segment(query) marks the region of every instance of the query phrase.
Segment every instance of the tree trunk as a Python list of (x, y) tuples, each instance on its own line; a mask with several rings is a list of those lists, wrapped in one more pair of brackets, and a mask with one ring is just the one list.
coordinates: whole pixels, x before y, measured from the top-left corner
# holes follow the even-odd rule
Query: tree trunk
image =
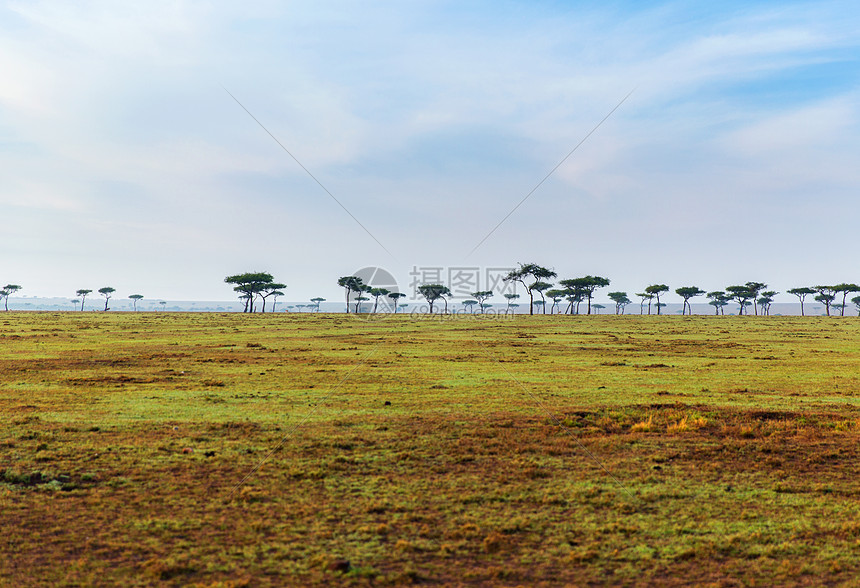
[(347, 288), (346, 293), (346, 313), (349, 314), (350, 310), (349, 303), (350, 305), (350, 294), (351, 290)]
[(657, 315), (659, 315), (661, 314), (661, 310), (659, 294), (656, 295), (657, 303)]

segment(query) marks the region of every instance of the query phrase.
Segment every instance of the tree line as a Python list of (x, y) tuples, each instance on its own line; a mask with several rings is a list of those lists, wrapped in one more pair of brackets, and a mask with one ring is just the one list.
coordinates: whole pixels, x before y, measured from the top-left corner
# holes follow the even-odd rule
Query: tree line
[[(552, 269), (533, 263), (521, 263), (502, 278), (506, 282), (516, 282), (524, 288), (529, 298), (529, 314), (534, 315), (536, 307), (544, 315), (547, 311), (547, 298), (551, 299), (550, 314), (554, 314), (564, 300), (568, 303), (563, 314), (580, 314), (582, 303), (586, 305), (585, 314), (592, 315), (592, 310), (604, 307), (593, 303), (595, 292), (610, 285), (611, 281), (606, 277), (590, 275), (559, 280), (556, 285), (552, 280), (559, 276)], [(767, 284), (760, 282), (748, 282), (729, 286), (724, 289), (708, 292), (696, 286), (680, 286), (673, 291), (682, 299), (682, 315), (692, 314), (691, 299), (704, 295), (714, 309), (715, 315), (724, 315), (726, 306), (732, 302), (738, 303), (738, 315), (749, 314), (750, 307), (755, 315), (769, 316), (774, 297), (780, 292), (768, 289)], [(822, 285), (789, 289), (787, 293), (797, 296), (801, 307), (801, 315), (805, 316), (804, 302), (807, 296), (814, 295), (814, 300), (823, 303), (827, 316), (831, 316), (831, 310), (835, 308), (844, 316), (848, 295), (860, 292), (860, 285), (852, 283), (842, 283), (834, 285)], [(350, 312), (351, 295), (355, 295), (353, 312), (357, 313), (361, 302), (370, 300), (365, 294), (374, 297), (373, 313), (377, 311), (378, 297), (387, 296), (393, 299), (395, 314), (398, 308), (397, 301), (404, 294), (366, 285), (358, 276), (343, 276), (338, 279), (338, 285), (346, 290), (346, 313)], [(657, 283), (649, 285), (634, 295), (640, 298), (640, 314), (652, 314), (652, 307), (658, 316), (666, 305), (660, 298), (671, 290), (667, 284)], [(448, 301), (453, 296), (448, 286), (436, 283), (418, 285), (418, 293), (428, 302), (430, 314), (441, 300), (444, 304), (443, 312), (448, 313)], [(473, 312), (476, 306), (482, 312), (493, 305), (487, 302), (494, 294), (493, 290), (471, 292), (472, 299), (465, 300), (462, 304)], [(615, 302), (615, 314), (624, 314), (626, 307), (633, 302), (625, 291), (608, 292), (608, 298)], [(506, 313), (518, 306), (515, 302), (521, 295), (513, 293), (504, 293), (507, 300)], [(860, 315), (860, 295), (850, 299)], [(841, 293), (842, 303), (835, 303)]]
[[(504, 282), (521, 284), (528, 296), (529, 314), (534, 315), (536, 309), (547, 315), (547, 298), (551, 301), (549, 313), (580, 314), (582, 303), (586, 305), (585, 314), (602, 309), (602, 305), (593, 303), (595, 292), (610, 285), (609, 278), (590, 275), (553, 281), (559, 276), (552, 269), (533, 263), (521, 263), (502, 278)], [(692, 312), (691, 299), (705, 295), (716, 315), (724, 315), (726, 306), (733, 302), (738, 304), (738, 315), (749, 314), (750, 309), (757, 315), (768, 316), (773, 301), (778, 292), (767, 289), (767, 283), (748, 282), (729, 286), (722, 290), (707, 292), (697, 286), (680, 286), (673, 291), (682, 299), (682, 315)], [(278, 297), (283, 296), (286, 284), (278, 282), (268, 272), (251, 272), (227, 276), (223, 281), (234, 286), (245, 313), (266, 312), (267, 302), (271, 298), (270, 312), (275, 312)], [(366, 284), (357, 276), (344, 276), (337, 279), (337, 285), (345, 289), (346, 311), (358, 313), (362, 302), (373, 300), (373, 313), (377, 312), (380, 298), (390, 299), (394, 313), (407, 305), (399, 303), (406, 294)], [(807, 297), (823, 304), (828, 317), (835, 311), (844, 316), (849, 294), (860, 293), (860, 285), (853, 283), (790, 288), (786, 293), (796, 296), (800, 304), (801, 316), (805, 316), (805, 305)], [(640, 314), (652, 314), (652, 308), (658, 316), (666, 305), (660, 298), (671, 290), (667, 284), (650, 284), (634, 296), (640, 298)], [(430, 283), (418, 285), (418, 293), (427, 301), (431, 315), (440, 301), (445, 305), (442, 312), (447, 313), (451, 290), (443, 284)], [(472, 298), (461, 303), (474, 313), (476, 306), (482, 313), (493, 305), (487, 301), (496, 294), (491, 290), (471, 292)], [(625, 291), (608, 292), (608, 298), (615, 303), (615, 314), (625, 314), (626, 307), (633, 302)], [(8, 284), (0, 290), (0, 300), (7, 312), (9, 298), (23, 288), (17, 284)], [(93, 290), (79, 289), (72, 303), (83, 312), (87, 297)], [(96, 290), (104, 299), (104, 311), (110, 310), (109, 303), (116, 290), (107, 286)], [(518, 306), (519, 293), (504, 293), (507, 314)], [(315, 296), (309, 304), (296, 306), (318, 312), (325, 298)], [(145, 297), (140, 294), (132, 294), (133, 309), (137, 312), (137, 303)], [(860, 295), (850, 298), (860, 316)], [(567, 302), (566, 308), (561, 312), (562, 302)]]

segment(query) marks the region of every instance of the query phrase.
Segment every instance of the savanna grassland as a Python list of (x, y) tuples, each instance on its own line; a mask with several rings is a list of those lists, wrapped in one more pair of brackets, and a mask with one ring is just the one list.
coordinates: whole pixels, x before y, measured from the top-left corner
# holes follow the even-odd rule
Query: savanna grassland
[(578, 585), (611, 584), (820, 585), (856, 582), (860, 569), (860, 482), (856, 474), (860, 448), (860, 319), (811, 317), (483, 317), (419, 321), (404, 315), (371, 322), (345, 315), (3, 313), (0, 317), (0, 584), (168, 585)]

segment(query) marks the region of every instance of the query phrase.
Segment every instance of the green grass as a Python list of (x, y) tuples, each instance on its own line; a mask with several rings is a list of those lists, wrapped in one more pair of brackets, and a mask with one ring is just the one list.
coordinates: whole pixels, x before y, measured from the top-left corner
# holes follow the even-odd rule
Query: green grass
[(10, 313), (0, 316), (0, 520), (3, 529), (0, 583), (270, 585), (529, 584), (829, 584), (852, 581), (860, 568), (860, 486), (854, 473), (860, 435), (860, 320), (811, 317), (547, 317), (361, 320), (345, 315)]

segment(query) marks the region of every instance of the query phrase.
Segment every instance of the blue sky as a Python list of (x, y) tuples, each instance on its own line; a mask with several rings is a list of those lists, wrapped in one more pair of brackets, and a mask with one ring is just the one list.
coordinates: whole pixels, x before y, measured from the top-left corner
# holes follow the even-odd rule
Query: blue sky
[[(22, 294), (71, 296), (75, 289), (112, 285), (121, 297), (136, 292), (165, 299), (231, 299), (224, 275), (266, 269), (288, 284), (287, 298), (300, 301), (318, 295), (339, 301), (337, 277), (369, 265), (385, 267), (405, 283), (412, 266), (501, 266), (529, 260), (553, 267), (565, 277), (599, 273), (630, 294), (656, 282), (714, 289), (754, 279), (780, 290), (821, 282), (856, 281), (857, 225), (854, 210), (860, 194), (860, 6), (853, 2), (257, 2), (12, 2), (0, 6), (0, 200), (3, 236), (0, 281), (23, 284)], [(634, 87), (634, 94), (471, 257), (466, 254)], [(230, 98), (227, 88), (395, 255), (389, 256)]]

